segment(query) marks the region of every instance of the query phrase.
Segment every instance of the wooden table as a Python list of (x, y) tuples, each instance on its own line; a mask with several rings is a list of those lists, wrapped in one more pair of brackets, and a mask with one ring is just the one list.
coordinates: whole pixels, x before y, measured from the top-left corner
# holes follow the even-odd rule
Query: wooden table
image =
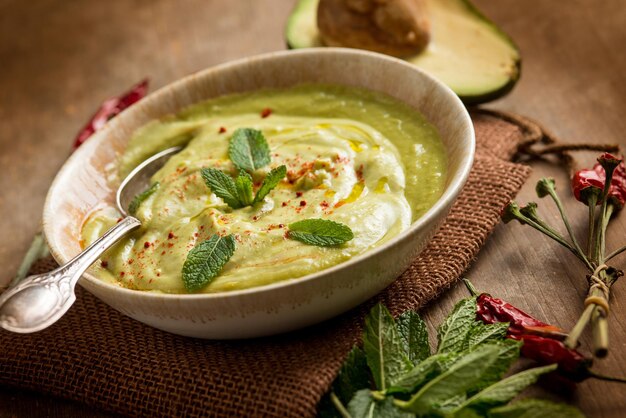
[[(155, 89), (190, 73), (232, 59), (284, 48), (283, 26), (293, 4), (293, 0), (263, 0), (247, 1), (217, 0), (89, 1), (79, 0), (23, 2), (16, 0), (0, 0), (0, 228), (4, 242), (0, 246), (0, 286), (11, 279), (38, 225), (45, 194), (54, 176), (69, 153), (72, 138), (102, 100), (121, 91), (148, 75)], [(574, 0), (559, 2), (552, 0), (476, 0), (477, 5), (515, 39), (523, 54), (523, 78), (510, 96), (489, 106), (517, 112), (540, 120), (561, 137), (571, 141), (616, 142), (625, 144), (626, 122), (626, 9), (622, 0)], [(578, 316), (586, 289), (583, 270), (572, 261), (572, 256), (530, 229), (519, 225), (499, 225), (467, 275), (477, 287), (506, 299), (552, 323), (570, 328)], [(3, 387), (0, 397), (0, 417), (28, 417), (109, 416), (79, 404)], [(626, 386), (589, 380), (565, 398), (593, 417), (620, 417), (626, 415)], [(597, 364), (597, 370), (611, 375), (626, 376), (626, 326), (620, 319), (626, 317), (626, 290), (621, 282), (614, 289), (610, 322), (611, 356)], [(533, 176), (519, 195), (519, 201), (536, 200), (533, 190), (536, 179), (547, 175), (555, 177), (566, 196), (567, 175), (557, 167), (536, 163)], [(428, 321), (437, 325), (456, 300), (466, 295), (463, 286), (457, 286), (425, 310)], [(615, 219), (609, 238), (609, 247), (625, 242), (626, 214)], [(586, 212), (572, 198), (565, 197), (577, 230), (584, 230)], [(540, 208), (549, 220), (557, 222), (557, 212), (544, 200)], [(625, 268), (626, 255), (617, 260)], [(589, 337), (583, 338), (583, 347), (588, 347)], [(581, 156), (586, 163), (592, 156)]]

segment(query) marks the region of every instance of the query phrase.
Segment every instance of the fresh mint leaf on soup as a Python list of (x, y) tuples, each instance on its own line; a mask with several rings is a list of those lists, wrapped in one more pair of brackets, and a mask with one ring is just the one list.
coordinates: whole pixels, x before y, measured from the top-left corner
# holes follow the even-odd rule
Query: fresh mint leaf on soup
[(263, 200), (278, 184), (286, 176), (286, 166), (282, 165), (270, 171), (263, 181), (255, 196), (253, 193), (253, 181), (251, 176), (244, 170), (240, 170), (238, 177), (234, 179), (220, 170), (209, 168), (202, 169), (201, 173), (205, 182), (215, 195), (223, 199), (225, 203), (233, 209), (237, 209), (255, 204)]
[(232, 256), (235, 250), (235, 239), (233, 235), (221, 236), (216, 234), (211, 236), (208, 240), (202, 242), (197, 245), (188, 253), (187, 258), (183, 266), (182, 275), (184, 285), (188, 292), (193, 292), (201, 289), (210, 283), (220, 272), (224, 266)]
[(316, 219), (308, 219), (292, 223), (287, 227), (289, 228), (288, 237), (299, 241), (309, 245), (324, 246), (329, 246), (340, 245), (354, 238), (352, 230), (347, 226), (343, 224), (329, 220), (314, 218)]
[(202, 168), (201, 173), (204, 180), (207, 185), (215, 195), (223, 199), (226, 204), (232, 208), (235, 209), (242, 207), (239, 198), (237, 187), (234, 180), (229, 176), (220, 170), (212, 168)]
[(235, 131), (230, 140), (228, 153), (231, 160), (238, 169), (252, 172), (269, 164), (271, 160), (269, 146), (264, 136), (261, 131), (249, 128), (240, 128)]
[(135, 215), (141, 204), (149, 197), (155, 192), (159, 189), (161, 183), (157, 182), (152, 184), (149, 188), (134, 197), (130, 204), (129, 203), (128, 211), (131, 215)]
[(271, 190), (273, 190), (286, 175), (287, 169), (285, 165), (282, 165), (273, 169), (272, 169), (264, 179), (253, 200), (252, 204), (260, 202), (268, 195)]
[(253, 195), (253, 181), (251, 176), (245, 171), (241, 170), (238, 176), (235, 180), (235, 184), (237, 192), (238, 199), (241, 206), (248, 206), (252, 204), (255, 199)]

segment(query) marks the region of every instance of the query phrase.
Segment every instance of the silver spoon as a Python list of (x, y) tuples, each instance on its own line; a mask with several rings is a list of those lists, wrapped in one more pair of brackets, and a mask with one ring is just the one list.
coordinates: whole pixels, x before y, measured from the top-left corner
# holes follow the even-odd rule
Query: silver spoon
[(29, 276), (0, 295), (0, 328), (19, 333), (31, 333), (47, 328), (61, 318), (75, 301), (75, 286), (82, 274), (108, 249), (128, 233), (141, 225), (140, 221), (127, 213), (127, 208), (134, 197), (147, 188), (152, 175), (158, 171), (172, 155), (179, 152), (183, 147), (174, 147), (165, 150), (147, 159), (134, 169), (121, 183), (116, 194), (117, 207), (124, 218), (97, 240), (66, 264), (50, 272), (38, 275)]

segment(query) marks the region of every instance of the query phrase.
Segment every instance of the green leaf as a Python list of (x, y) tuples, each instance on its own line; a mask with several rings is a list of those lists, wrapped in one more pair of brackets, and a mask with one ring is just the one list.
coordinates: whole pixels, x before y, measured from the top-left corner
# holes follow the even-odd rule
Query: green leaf
[(347, 226), (343, 224), (329, 220), (321, 219), (308, 219), (296, 222), (289, 225), (288, 237), (299, 241), (309, 245), (324, 246), (332, 246), (341, 244), (351, 240), (354, 236), (352, 230)]
[(554, 371), (557, 367), (557, 364), (535, 368), (523, 371), (500, 381), (486, 388), (469, 399), (463, 404), (459, 406), (458, 410), (468, 407), (480, 409), (486, 409), (494, 406), (506, 404), (527, 387), (535, 383), (541, 375)]
[(229, 176), (220, 170), (212, 168), (202, 168), (201, 173), (204, 180), (207, 185), (215, 195), (223, 199), (224, 202), (233, 209), (237, 209), (242, 206), (240, 202), (237, 187), (234, 180)]
[(411, 418), (415, 415), (399, 410), (394, 404), (392, 397), (388, 397), (381, 401), (375, 400), (371, 395), (371, 391), (367, 389), (357, 392), (348, 405), (348, 411), (352, 418)]
[(232, 256), (235, 250), (235, 240), (233, 235), (229, 235), (222, 237), (216, 234), (208, 239), (195, 246), (189, 253), (183, 266), (182, 277), (185, 288), (190, 292), (196, 291), (206, 286), (217, 276), (224, 266)]
[(274, 189), (282, 179), (286, 176), (287, 170), (286, 165), (282, 165), (273, 169), (272, 169), (264, 179), (261, 185), (256, 194), (252, 203), (257, 203), (261, 201), (268, 195), (270, 191)]
[(457, 303), (452, 312), (444, 321), (438, 329), (438, 344), (437, 353), (443, 353), (448, 352), (461, 351), (465, 345), (470, 331), (475, 321), (477, 305), (475, 296), (470, 298), (464, 299)]
[(468, 348), (472, 348), (484, 343), (496, 341), (501, 341), (505, 339), (509, 324), (508, 322), (499, 322), (492, 324), (484, 324), (481, 322), (475, 322), (469, 334), (468, 343)]
[(237, 168), (252, 172), (269, 164), (271, 160), (270, 155), (270, 150), (267, 142), (262, 132), (254, 129), (246, 128), (241, 128), (236, 130), (231, 138), (228, 151), (230, 159)]
[(442, 360), (443, 360), (454, 355), (454, 353), (447, 353), (443, 354), (436, 354), (424, 360), (398, 379), (393, 386), (387, 389), (387, 394), (398, 393), (411, 393), (415, 391), (425, 384), (429, 380), (440, 374), (443, 370)]
[(333, 384), (332, 389), (336, 394), (343, 404), (347, 404), (358, 390), (365, 389), (370, 387), (370, 381), (365, 352), (356, 346), (349, 353), (338, 374)]
[(396, 380), (410, 370), (411, 364), (403, 350), (402, 343), (396, 326), (392, 317), (384, 305), (378, 303), (370, 312), (366, 318), (363, 338), (364, 348), (368, 365), (372, 373), (377, 389), (384, 390), (394, 384)]
[(533, 399), (524, 399), (509, 405), (504, 406), (493, 409), (488, 412), (488, 418), (585, 418), (584, 414), (576, 408), (568, 405), (553, 402), (545, 400)]
[(245, 171), (241, 170), (238, 176), (235, 180), (235, 184), (237, 192), (237, 196), (241, 206), (248, 206), (252, 204), (254, 199), (253, 196), (253, 181), (251, 176)]
[(491, 344), (485, 344), (460, 358), (449, 370), (430, 381), (425, 385), (408, 401), (398, 401), (402, 408), (420, 414), (426, 414), (434, 412), (438, 405), (444, 405), (447, 401), (465, 395), (469, 388), (476, 384), (482, 377), (485, 371), (496, 361), (499, 347)]
[(401, 339), (403, 343), (404, 349), (408, 356), (410, 361), (414, 364), (424, 360), (430, 356), (430, 350), (427, 327), (425, 323), (416, 311), (407, 311), (398, 317), (396, 321)]
[(161, 183), (157, 182), (152, 184), (149, 188), (134, 197), (130, 204), (129, 203), (128, 211), (131, 215), (135, 215), (136, 212), (139, 208), (142, 203), (150, 196), (159, 189)]
[[(489, 386), (498, 381), (504, 376), (511, 366), (520, 356), (520, 350), (522, 342), (510, 339), (506, 339), (502, 341), (496, 341), (488, 344), (498, 348), (498, 349), (495, 361), (491, 364), (483, 374), (480, 380), (473, 385), (468, 387), (468, 391), (477, 391)], [(486, 345), (484, 344), (476, 348)]]

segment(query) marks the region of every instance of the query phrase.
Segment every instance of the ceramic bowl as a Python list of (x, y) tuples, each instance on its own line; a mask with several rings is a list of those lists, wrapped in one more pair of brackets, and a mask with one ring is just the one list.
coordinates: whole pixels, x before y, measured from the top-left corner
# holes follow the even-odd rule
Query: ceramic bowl
[(214, 339), (248, 338), (284, 332), (307, 326), (333, 317), (369, 299), (393, 282), (420, 252), (443, 221), (468, 176), (473, 160), (475, 141), (472, 122), (463, 104), (449, 88), (406, 62), (375, 53), (341, 48), (313, 48), (301, 50), (270, 53), (223, 64), (186, 77), (151, 94), (111, 121), (72, 155), (59, 172), (47, 196), (43, 218), (44, 232), (52, 254), (59, 263), (65, 263), (80, 252), (80, 229), (85, 217), (94, 207), (107, 203), (113, 205), (115, 186), (106, 181), (105, 170), (123, 151), (133, 131), (153, 119), (174, 113), (187, 106), (216, 96), (265, 88), (283, 88), (302, 83), (327, 83), (361, 87), (385, 93), (418, 109), (438, 129), (447, 153), (448, 176), (444, 192), (434, 206), (407, 230), (383, 245), (331, 268), (304, 277), (250, 289), (212, 294), (177, 295), (152, 293), (130, 290), (108, 284), (88, 273), (78, 282), (81, 286), (118, 311), (148, 325), (180, 335)]

